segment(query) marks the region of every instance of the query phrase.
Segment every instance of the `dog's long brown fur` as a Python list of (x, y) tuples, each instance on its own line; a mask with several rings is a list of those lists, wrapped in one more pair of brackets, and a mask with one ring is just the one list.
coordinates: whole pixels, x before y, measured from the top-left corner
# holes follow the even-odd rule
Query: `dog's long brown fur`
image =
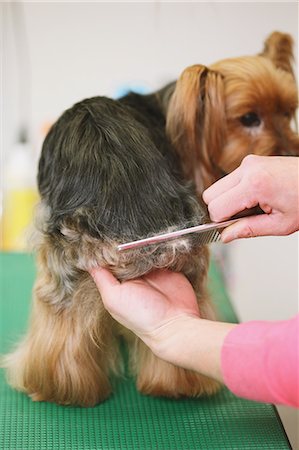
[[(266, 41), (264, 50), (261, 55), (227, 59), (216, 63), (208, 67), (200, 65), (189, 67), (182, 73), (170, 102), (169, 112), (167, 116), (167, 128), (168, 134), (179, 155), (186, 178), (195, 180), (199, 194), (219, 178), (235, 169), (246, 155), (250, 153), (261, 155), (299, 155), (298, 135), (291, 129), (291, 119), (295, 120), (295, 116), (298, 104), (298, 93), (292, 68), (293, 57), (292, 48), (293, 41), (289, 35), (273, 32)], [(251, 129), (246, 133), (240, 122), (240, 118), (250, 111), (258, 113), (264, 125), (254, 133)]]
[[(187, 68), (178, 81), (152, 96), (128, 96), (117, 102), (102, 98), (91, 99), (76, 105), (64, 114), (50, 132), (45, 142), (40, 165), (40, 186), (42, 201), (37, 215), (39, 219), (37, 237), (38, 273), (34, 291), (33, 309), (29, 331), (15, 351), (3, 359), (11, 386), (27, 393), (35, 400), (86, 406), (94, 405), (108, 397), (111, 391), (109, 376), (123, 373), (118, 341), (120, 334), (129, 342), (131, 369), (137, 379), (137, 387), (145, 394), (175, 397), (211, 394), (217, 391), (220, 384), (199, 374), (173, 366), (159, 359), (133, 334), (116, 323), (104, 309), (100, 296), (87, 271), (98, 265), (109, 268), (121, 280), (134, 278), (160, 268), (183, 272), (189, 279), (197, 295), (201, 317), (215, 319), (207, 288), (208, 248), (199, 246), (190, 238), (124, 254), (117, 253), (116, 244), (128, 238), (138, 238), (144, 224), (146, 233), (162, 231), (157, 226), (170, 227), (183, 224), (157, 220), (155, 216), (164, 217), (169, 201), (177, 202), (167, 212), (179, 210), (182, 202), (184, 207), (178, 217), (199, 222), (203, 220), (204, 211), (196, 199), (195, 189), (190, 187), (190, 181), (194, 183), (198, 195), (215, 180), (237, 167), (246, 154), (299, 154), (298, 136), (289, 128), (297, 107), (297, 92), (292, 69), (292, 39), (287, 35), (275, 32), (267, 39), (263, 53), (257, 56), (224, 60), (209, 67), (198, 65)], [(111, 167), (103, 176), (105, 182), (98, 184), (97, 175), (102, 171), (101, 157), (105, 168), (104, 150), (111, 153)], [(253, 112), (259, 125), (247, 126), (248, 114)], [(81, 160), (82, 141), (91, 142)], [(120, 219), (112, 214), (115, 203), (123, 215)], [(145, 162), (138, 160), (140, 147), (144, 150)], [(128, 158), (136, 158), (130, 166), (123, 155), (128, 150)], [(140, 192), (145, 181), (150, 185), (144, 192), (145, 200)], [(101, 144), (99, 153), (91, 152), (93, 146)], [(91, 187), (85, 203), (80, 198)], [(85, 181), (74, 190), (72, 183), (80, 184), (80, 177)], [(116, 186), (120, 177), (126, 188)], [(98, 117), (102, 110), (109, 112), (108, 116)], [(76, 140), (80, 143), (73, 151)], [(93, 174), (84, 179), (86, 172)], [(118, 144), (122, 151), (117, 154)], [(164, 171), (159, 175), (161, 165)]]
[[(45, 400), (65, 404), (91, 406), (105, 399), (111, 392), (109, 378), (110, 374), (121, 375), (122, 365), (116, 336), (122, 334), (130, 343), (131, 351), (130, 358), (131, 368), (137, 377), (137, 385), (141, 391), (147, 394), (177, 397), (182, 395), (195, 396), (205, 393), (212, 393), (219, 387), (217, 383), (200, 375), (176, 368), (154, 356), (150, 350), (128, 330), (121, 329), (105, 310), (93, 281), (85, 271), (96, 265), (111, 266), (119, 279), (133, 278), (138, 263), (131, 260), (131, 266), (126, 264), (127, 255), (123, 255), (123, 262), (119, 261), (117, 267), (115, 248), (105, 249), (99, 248), (98, 241), (69, 229), (64, 229), (72, 242), (72, 246), (62, 240), (55, 242), (43, 238), (38, 249), (38, 275), (34, 291), (33, 309), (29, 331), (24, 341), (13, 354), (6, 357), (5, 364), (9, 369), (9, 381), (16, 389), (30, 393), (33, 400)], [(178, 247), (156, 259), (155, 266), (168, 267), (178, 271), (184, 271), (197, 291), (202, 316), (213, 317), (213, 312), (209, 304), (206, 284), (208, 253), (207, 249), (200, 250), (201, 259), (188, 257), (178, 258), (175, 252), (180, 252), (181, 243)], [(148, 271), (149, 258), (144, 256), (144, 272)]]

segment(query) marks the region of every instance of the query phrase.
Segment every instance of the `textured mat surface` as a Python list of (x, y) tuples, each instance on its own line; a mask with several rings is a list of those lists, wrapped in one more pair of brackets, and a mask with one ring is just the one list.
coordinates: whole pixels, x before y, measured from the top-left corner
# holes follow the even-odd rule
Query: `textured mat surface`
[[(93, 408), (78, 408), (58, 406), (53, 404), (32, 402), (26, 395), (14, 391), (7, 386), (2, 370), (0, 376), (0, 450), (54, 450), (138, 449), (177, 450), (213, 449), (217, 450), (234, 449), (253, 449), (281, 450), (290, 448), (275, 410), (272, 406), (238, 399), (225, 389), (214, 397), (194, 400), (187, 399), (171, 400), (142, 396), (136, 390), (133, 380), (129, 379), (115, 382), (114, 393), (107, 401)], [(1, 285), (0, 310), (0, 353), (7, 351), (25, 329), (30, 305), (31, 290), (34, 277), (34, 264), (31, 256), (19, 254), (0, 254)], [(216, 267), (212, 265), (210, 272), (210, 288), (222, 315), (226, 320), (235, 321), (236, 319), (225, 292), (221, 278)]]

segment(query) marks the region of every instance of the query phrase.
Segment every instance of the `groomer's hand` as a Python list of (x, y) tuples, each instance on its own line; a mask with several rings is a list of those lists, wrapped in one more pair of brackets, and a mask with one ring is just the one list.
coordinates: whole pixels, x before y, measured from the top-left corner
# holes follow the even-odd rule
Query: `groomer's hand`
[(225, 337), (235, 325), (201, 319), (195, 294), (191, 285), (183, 274), (164, 270), (153, 272), (135, 280), (120, 282), (106, 269), (98, 268), (90, 272), (100, 292), (104, 305), (110, 314), (120, 323), (140, 337), (156, 356), (175, 365), (198, 372), (222, 381), (222, 375), (220, 357), (222, 345)]
[(223, 242), (228, 242), (238, 238), (245, 238), (257, 236), (276, 235), (287, 235), (299, 230), (299, 188), (298, 184), (299, 174), (299, 157), (290, 157), (260, 156), (250, 155), (245, 157), (240, 166), (230, 174), (216, 182), (203, 193), (203, 199), (208, 206), (211, 220), (218, 222), (226, 220), (235, 214), (249, 208), (259, 205), (266, 214), (254, 217), (244, 218), (224, 230), (221, 237)]
[(121, 283), (108, 270), (101, 268), (91, 270), (92, 276), (101, 294), (104, 305), (111, 315), (120, 323), (131, 330), (145, 341), (153, 338), (161, 328), (183, 316), (194, 316), (199, 317), (199, 312), (195, 294), (191, 285), (187, 279), (183, 274), (164, 270), (153, 272), (135, 280), (132, 280)]

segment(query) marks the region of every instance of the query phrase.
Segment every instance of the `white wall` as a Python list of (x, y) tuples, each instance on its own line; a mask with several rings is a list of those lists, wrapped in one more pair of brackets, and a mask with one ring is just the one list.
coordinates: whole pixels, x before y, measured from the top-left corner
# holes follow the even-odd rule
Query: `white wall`
[[(121, 84), (133, 82), (145, 85), (152, 90), (177, 77), (187, 65), (198, 63), (208, 64), (224, 57), (261, 52), (263, 41), (272, 30), (291, 32), (295, 40), (297, 53), (298, 31), (298, 2), (204, 3), (124, 3), (58, 3), (40, 2), (23, 4), (28, 47), (25, 40), (20, 19), (21, 4), (1, 3), (3, 34), (3, 131), (4, 156), (9, 152), (16, 134), (18, 124), (23, 116), (29, 123), (32, 143), (39, 152), (41, 124), (55, 120), (61, 112), (82, 98), (97, 95), (114, 95)], [(288, 318), (298, 310), (298, 235), (286, 238), (263, 238), (231, 244), (225, 248), (224, 258), (231, 295), (241, 320)], [(18, 38), (22, 49), (18, 60), (16, 56)]]
[[(2, 3), (3, 16), (4, 90), (4, 148), (7, 152), (13, 138), (14, 126), (20, 114), (30, 119), (31, 136), (36, 146), (41, 123), (55, 120), (61, 112), (82, 98), (97, 95), (114, 95), (119, 84), (133, 81), (147, 85), (150, 89), (154, 89), (177, 77), (187, 65), (198, 63), (208, 64), (223, 57), (255, 53), (261, 51), (263, 40), (274, 29), (290, 32), (296, 39), (298, 30), (297, 3), (218, 3), (214, 2), (200, 3), (124, 3), (75, 3), (39, 2), (35, 3)], [(23, 7), (27, 35), (28, 53), (20, 15)], [(16, 58), (16, 45), (19, 41), (21, 49), (21, 69)], [(22, 100), (21, 111), (18, 93), (20, 79)]]

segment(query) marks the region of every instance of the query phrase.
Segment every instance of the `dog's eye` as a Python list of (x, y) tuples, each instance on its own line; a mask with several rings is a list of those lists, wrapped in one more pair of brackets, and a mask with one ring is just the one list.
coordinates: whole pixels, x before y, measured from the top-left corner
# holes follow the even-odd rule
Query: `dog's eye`
[(241, 123), (246, 127), (256, 127), (260, 125), (261, 124), (261, 120), (257, 114), (253, 112), (251, 112), (244, 115), (240, 118)]

